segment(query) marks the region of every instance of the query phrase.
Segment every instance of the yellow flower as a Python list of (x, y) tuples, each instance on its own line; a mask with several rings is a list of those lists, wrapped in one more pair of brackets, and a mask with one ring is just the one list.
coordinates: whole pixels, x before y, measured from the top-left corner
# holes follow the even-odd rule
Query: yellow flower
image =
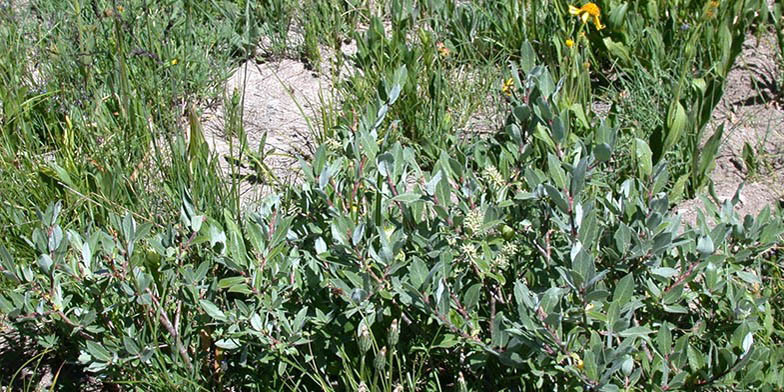
[(449, 48), (442, 42), (439, 42), (436, 44), (438, 53), (440, 54), (442, 58), (445, 58), (449, 56), (450, 52)]
[(605, 28), (605, 26), (601, 24), (600, 17), (601, 14), (600, 9), (594, 2), (589, 2), (579, 8), (571, 5), (569, 7), (569, 13), (577, 16), (581, 19), (584, 24), (588, 22), (589, 18), (593, 17), (593, 22), (597, 30), (601, 30)]
[(579, 369), (583, 369), (584, 365), (584, 363), (583, 361), (578, 354), (573, 352), (573, 353), (570, 354), (570, 356), (574, 361), (575, 366)]
[(503, 83), (502, 87), (502, 91), (505, 95), (510, 96), (511, 96), (514, 88), (514, 83), (513, 78), (509, 78)]
[(171, 60), (170, 64), (173, 66), (173, 65), (177, 65), (179, 61), (177, 60), (179, 59), (175, 58)]
[(566, 39), (565, 43), (567, 47), (571, 48), (572, 47), (574, 46), (574, 41), (571, 39)]
[(716, 10), (719, 8), (720, 4), (718, 1), (712, 0), (707, 5), (707, 7), (705, 11), (705, 15), (706, 19), (712, 19), (716, 14)]

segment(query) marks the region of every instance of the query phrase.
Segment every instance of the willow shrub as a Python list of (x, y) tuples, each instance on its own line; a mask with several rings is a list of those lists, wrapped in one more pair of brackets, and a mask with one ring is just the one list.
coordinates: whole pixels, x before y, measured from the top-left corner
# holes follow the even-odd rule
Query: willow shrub
[(644, 153), (634, 158), (641, 175), (616, 184), (603, 181), (613, 155), (615, 130), (606, 123), (598, 123), (590, 137), (576, 138), (557, 108), (560, 91), (545, 67), (533, 67), (519, 81), (516, 102), (503, 131), (464, 150), (442, 154), (430, 170), (422, 170), (412, 149), (378, 138), (379, 130), (389, 124), (384, 117), (401, 92), (400, 80), (388, 83), (385, 99), (369, 106), (356, 128), (345, 131), (340, 145), (321, 146), (311, 163), (303, 163), (305, 183), (283, 199), (273, 195), (239, 223), (232, 215), (205, 217), (184, 198), (180, 223), (172, 222), (167, 230), (155, 230), (126, 216), (109, 227), (63, 231), (58, 220), (59, 204), (40, 214), (40, 225), (27, 240), (39, 255), (36, 259), (18, 258), (0, 248), (3, 277), (0, 310), (15, 328), (111, 381), (149, 382), (155, 368), (194, 387), (398, 390), (453, 388), (461, 390), (669, 390), (715, 388), (772, 390), (782, 384), (781, 348), (773, 339), (775, 321), (763, 283), (767, 264), (781, 259), (782, 215), (767, 208), (757, 217), (740, 218), (732, 208), (738, 197), (719, 205), (707, 202), (708, 217), (700, 215), (696, 227), (685, 227), (669, 209), (666, 168)]

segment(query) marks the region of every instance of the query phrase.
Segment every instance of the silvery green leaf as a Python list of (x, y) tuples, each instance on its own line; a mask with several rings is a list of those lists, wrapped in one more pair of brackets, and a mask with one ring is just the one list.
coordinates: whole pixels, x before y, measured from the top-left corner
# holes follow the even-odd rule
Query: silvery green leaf
[(748, 353), (752, 346), (754, 341), (753, 335), (750, 331), (744, 338), (742, 343), (742, 347), (744, 354)]
[(665, 267), (661, 267), (659, 268), (655, 268), (651, 270), (651, 274), (665, 278), (670, 278), (676, 276), (678, 273), (677, 269)]
[(706, 235), (707, 236), (701, 236), (698, 241), (697, 246), (697, 250), (701, 256), (706, 257), (714, 253), (715, 249), (711, 237)]
[(214, 342), (215, 346), (228, 350), (232, 350), (237, 348), (240, 347), (241, 342), (235, 339), (221, 339)]
[(98, 343), (89, 340), (85, 342), (87, 350), (92, 357), (100, 361), (105, 362), (111, 362), (112, 358), (112, 354), (107, 350), (99, 343)]
[(49, 275), (51, 271), (51, 268), (53, 264), (53, 260), (51, 258), (48, 254), (42, 254), (38, 259), (38, 265), (45, 274)]
[(403, 193), (396, 196), (392, 198), (392, 201), (399, 201), (405, 203), (410, 203), (419, 200), (421, 196), (420, 194), (413, 192), (406, 192), (408, 193)]
[(655, 332), (649, 328), (642, 326), (638, 327), (632, 327), (618, 333), (622, 337), (646, 337), (650, 334)]
[(203, 310), (211, 317), (217, 320), (221, 321), (225, 321), (226, 317), (225, 313), (218, 308), (215, 304), (208, 300), (202, 298), (199, 302)]
[(53, 252), (58, 249), (63, 239), (63, 232), (59, 225), (55, 225), (52, 229), (48, 239), (48, 244), (49, 252)]

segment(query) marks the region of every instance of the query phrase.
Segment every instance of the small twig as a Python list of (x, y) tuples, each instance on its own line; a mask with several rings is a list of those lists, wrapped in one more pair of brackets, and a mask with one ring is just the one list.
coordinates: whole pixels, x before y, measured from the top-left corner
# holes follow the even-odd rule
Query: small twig
[(670, 291), (675, 287), (679, 285), (688, 279), (694, 271), (696, 267), (698, 264), (698, 262), (692, 262), (687, 271), (679, 276), (673, 284), (672, 284), (664, 290), (664, 294), (668, 293)]
[(188, 355), (187, 351), (180, 341), (179, 334), (170, 321), (167, 315), (164, 310), (160, 306), (160, 302), (151, 290), (147, 287), (146, 291), (150, 296), (155, 305), (159, 307), (158, 316), (165, 329), (171, 334), (173, 339), (175, 340), (175, 344), (182, 358), (189, 370), (192, 370), (193, 368), (191, 361)]

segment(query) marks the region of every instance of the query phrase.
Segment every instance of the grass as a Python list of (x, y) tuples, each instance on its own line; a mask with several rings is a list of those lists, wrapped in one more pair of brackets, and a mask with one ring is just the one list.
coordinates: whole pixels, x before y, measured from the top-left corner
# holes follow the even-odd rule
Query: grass
[[(738, 43), (718, 32), (721, 18), (705, 18), (702, 2), (684, 1), (679, 18), (701, 24), (672, 28), (680, 20), (639, 4), (628, 10), (609, 0), (603, 18), (608, 27), (604, 33), (568, 14), (566, 1), (495, 1), (317, 0), (306, 2), (287, 0), (226, 0), (196, 1), (33, 0), (0, 6), (0, 187), (0, 235), (3, 247), (17, 258), (33, 260), (38, 256), (32, 243), (39, 216), (47, 206), (61, 200), (63, 229), (87, 236), (97, 228), (109, 226), (126, 213), (160, 231), (183, 226), (184, 204), (227, 225), (249, 216), (241, 196), (243, 177), (235, 164), (227, 174), (219, 166), (224, 158), (209, 150), (200, 116), (207, 105), (221, 103), (226, 113), (225, 130), (242, 153), (227, 160), (254, 167), (254, 175), (273, 184), (288, 205), (294, 192), (265, 165), (265, 146), (249, 146), (243, 123), (243, 91), (227, 97), (222, 87), (233, 70), (246, 60), (269, 61), (287, 57), (299, 60), (331, 80), (335, 90), (324, 93), (310, 131), (318, 146), (336, 143), (339, 149), (349, 149), (369, 105), (388, 119), (377, 137), (415, 148), (425, 169), (436, 167), (446, 152), (461, 151), (514, 121), (494, 119), (519, 108), (500, 88), (509, 77), (516, 81), (514, 96), (528, 101), (531, 87), (520, 84), (530, 69), (518, 70), (509, 64), (535, 64), (528, 48), (553, 72), (570, 104), (553, 108), (572, 130), (566, 138), (591, 140), (601, 119), (588, 109), (598, 98), (612, 103), (609, 122), (622, 130), (618, 144), (621, 156), (604, 176), (617, 183), (636, 176), (639, 161), (631, 159), (634, 140), (664, 141), (673, 127), (668, 119), (672, 101), (683, 102), (694, 116), (682, 137), (658, 154), (672, 164), (668, 192), (687, 175), (690, 195), (698, 194), (707, 183), (704, 171), (696, 173), (705, 121), (699, 112), (703, 106), (709, 115), (716, 103), (693, 87), (699, 78), (722, 84), (734, 57), (729, 51)], [(345, 367), (333, 370), (316, 363), (284, 363), (266, 386), (270, 389), (297, 389), (299, 382), (286, 377), (294, 369), (310, 376), (309, 383), (337, 391), (336, 382), (360, 390), (360, 380), (374, 380), (370, 390), (397, 391), (394, 380), (405, 380), (403, 389), (451, 390), (462, 387), (458, 379), (446, 386), (423, 370), (432, 352), (446, 348), (446, 342), (421, 342), (418, 356), (406, 357), (391, 350), (376, 367), (386, 369), (388, 378), (364, 368), (356, 369), (348, 352), (335, 353)], [(242, 386), (260, 375), (244, 374), (202, 386), (188, 373), (169, 372), (169, 357), (154, 356), (147, 379), (111, 380), (133, 390), (218, 389), (224, 382)], [(781, 285), (768, 288), (775, 308), (782, 309)], [(525, 139), (540, 147), (549, 141), (535, 129)], [(319, 149), (296, 156), (306, 161), (318, 160)], [(358, 47), (355, 55), (343, 56), (340, 49), (351, 43)], [(774, 261), (767, 273), (775, 280), (782, 272)], [(705, 38), (707, 50), (695, 53), (694, 42)], [(758, 165), (751, 145), (746, 166)], [(3, 374), (0, 384), (16, 382)], [(491, 125), (476, 126), (477, 116)], [(576, 47), (567, 47), (566, 40), (575, 38)], [(42, 351), (30, 361), (53, 353)], [(2, 280), (0, 288), (11, 287), (11, 282)], [(734, 4), (721, 9), (731, 15)], [(650, 26), (666, 26), (665, 34)], [(346, 75), (333, 70), (354, 69)]]

